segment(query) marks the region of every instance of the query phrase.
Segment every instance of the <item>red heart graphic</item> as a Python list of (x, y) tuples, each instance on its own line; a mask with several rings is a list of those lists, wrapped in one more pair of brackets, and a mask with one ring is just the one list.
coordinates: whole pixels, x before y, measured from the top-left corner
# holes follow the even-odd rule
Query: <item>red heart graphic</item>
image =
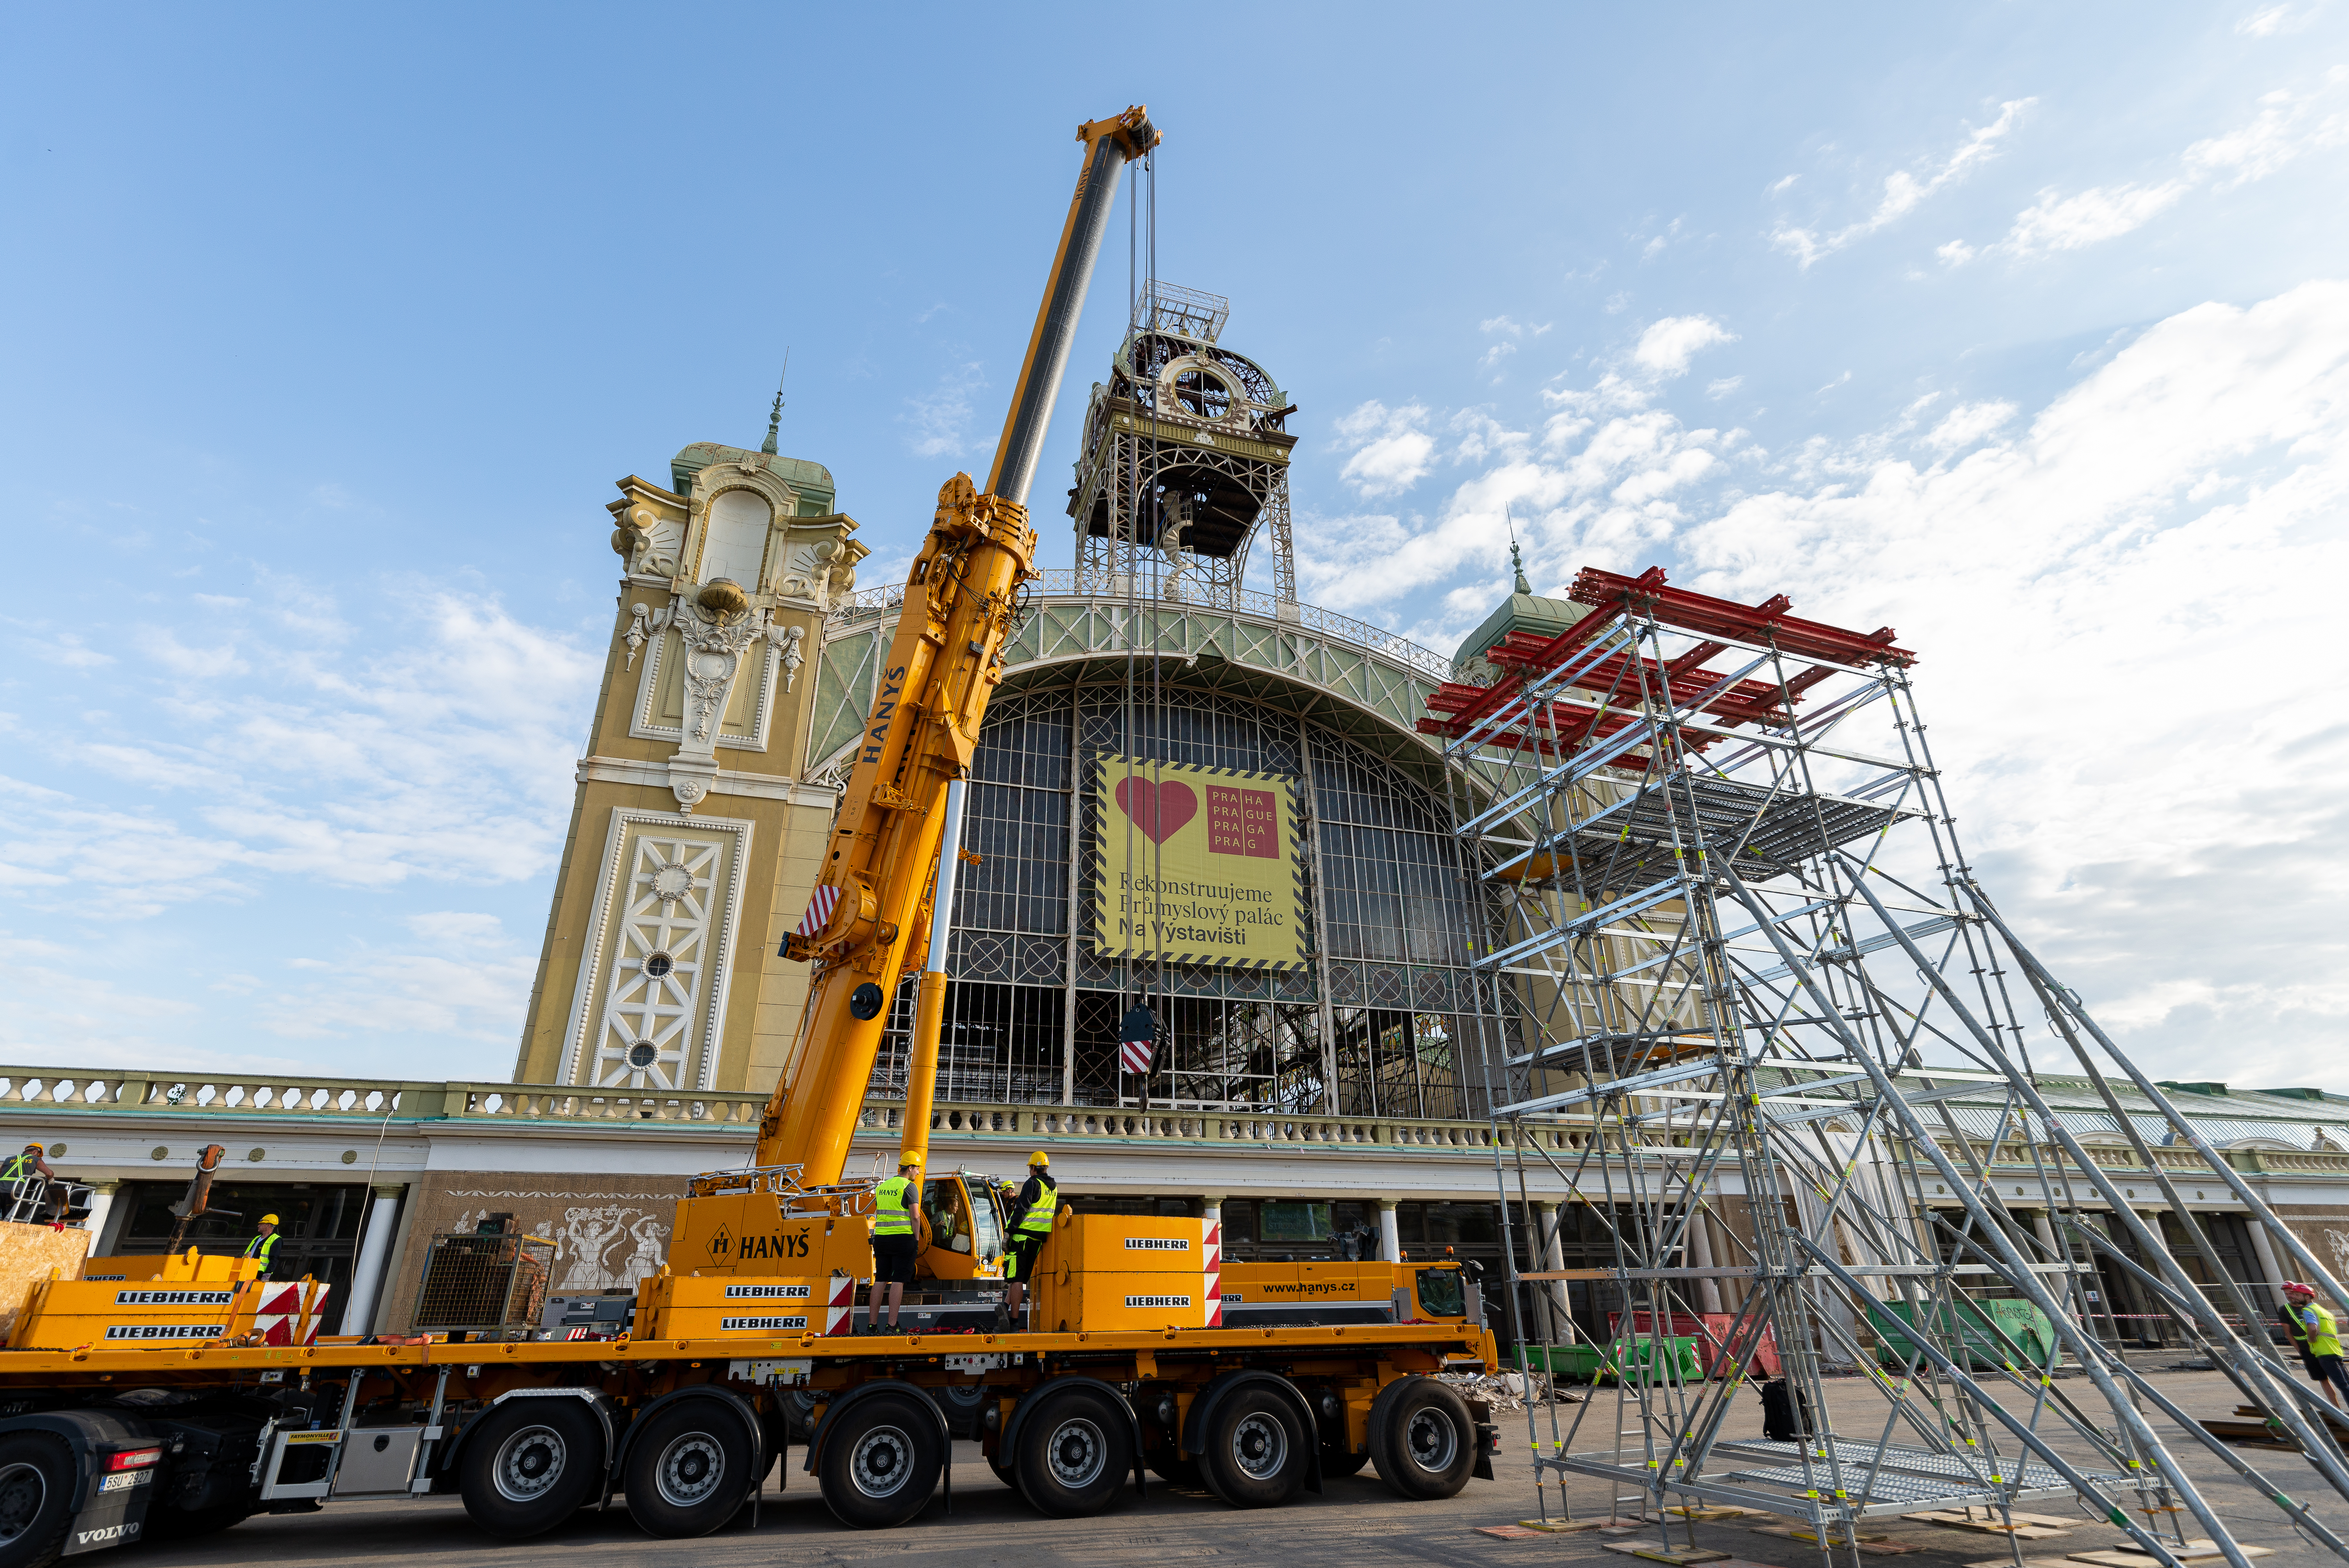
[(1130, 777), (1119, 779), (1114, 794), (1118, 806), (1144, 835), (1160, 845), (1194, 818), (1198, 809), (1197, 796), (1190, 787), (1181, 782), (1154, 783), (1143, 779)]

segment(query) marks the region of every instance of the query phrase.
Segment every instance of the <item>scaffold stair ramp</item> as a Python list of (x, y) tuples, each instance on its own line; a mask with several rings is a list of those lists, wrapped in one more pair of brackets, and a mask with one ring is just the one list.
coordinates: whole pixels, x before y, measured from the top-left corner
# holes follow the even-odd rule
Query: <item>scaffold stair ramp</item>
[[(1667, 1505), (1759, 1507), (1826, 1528), (1869, 1516), (2075, 1499), (2161, 1564), (2177, 1563), (2194, 1529), (2236, 1568), (2249, 1561), (2178, 1455), (2192, 1447), (2281, 1510), (2305, 1540), (2349, 1562), (2349, 1547), (2292, 1494), (2315, 1478), (2349, 1501), (2349, 1466), (2320, 1394), (2281, 1363), (2251, 1298), (2151, 1147), (2198, 1155), (2271, 1249), (2349, 1315), (2344, 1287), (2013, 932), (1961, 851), (1911, 679), (1919, 658), (1887, 628), (1864, 634), (1793, 617), (1785, 595), (1748, 605), (1674, 588), (1658, 568), (1635, 577), (1585, 570), (1569, 593), (1582, 615), (1556, 636), (1511, 635), (1485, 655), (1490, 684), (1446, 684), (1419, 726), (1444, 749), (1456, 836), (1488, 892), (1478, 963), (1507, 1003), (1483, 1049), (1505, 1225), (1510, 1311), (1521, 1369), (1592, 1368), (1583, 1403), (1526, 1402), (1542, 1518), (1563, 1507), (1567, 1475), (1609, 1480), (1615, 1511), (1661, 1521)], [(2270, 1476), (2192, 1418), (2158, 1385), (2111, 1305), (2116, 1278), (2160, 1307), (2171, 1340), (2203, 1357), (2301, 1446), (2289, 1477)], [(2082, 1128), (2131, 1146), (2130, 1181), (2156, 1188), (2187, 1243), (2172, 1243), (2081, 1141)], [(2050, 1070), (2072, 1081), (2060, 1114), (2040, 1087)], [(2102, 1113), (2075, 1109), (2085, 1080)]]

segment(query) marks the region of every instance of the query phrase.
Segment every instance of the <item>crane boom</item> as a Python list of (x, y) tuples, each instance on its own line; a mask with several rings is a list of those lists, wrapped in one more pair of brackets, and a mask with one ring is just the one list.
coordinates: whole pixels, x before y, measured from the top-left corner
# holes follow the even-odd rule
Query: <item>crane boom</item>
[[(942, 487), (930, 531), (909, 575), (905, 599), (805, 919), (782, 947), (783, 956), (816, 962), (797, 1046), (760, 1123), (757, 1166), (797, 1166), (802, 1188), (830, 1186), (841, 1179), (897, 979), (927, 946), (919, 914), (945, 826), (947, 786), (968, 773), (988, 699), (1002, 673), (1001, 646), (1014, 626), (1019, 586), (1034, 575), (1035, 536), (1024, 503), (1123, 166), (1160, 139), (1142, 107), (1079, 129), (1087, 150), (985, 494), (963, 473)], [(909, 1071), (925, 1122), (936, 1068), (937, 997), (927, 997)]]

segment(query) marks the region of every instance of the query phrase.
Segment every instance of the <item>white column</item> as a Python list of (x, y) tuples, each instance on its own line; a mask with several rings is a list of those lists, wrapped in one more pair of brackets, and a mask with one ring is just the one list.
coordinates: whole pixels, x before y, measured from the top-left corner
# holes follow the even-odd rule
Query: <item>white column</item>
[(1221, 1193), (1204, 1194), (1201, 1199), (1203, 1219), (1211, 1225), (1221, 1225), (1221, 1205), (1226, 1195)]
[(1392, 1263), (1401, 1260), (1402, 1253), (1397, 1216), (1397, 1200), (1384, 1197), (1378, 1199), (1380, 1210), (1381, 1256), (1382, 1261)]
[[(1564, 1269), (1559, 1203), (1537, 1201), (1534, 1205), (1537, 1270), (1552, 1273)], [(1568, 1287), (1564, 1281), (1541, 1282), (1540, 1298), (1547, 1302), (1551, 1317), (1547, 1337), (1569, 1343), (1573, 1341)]]
[[(1710, 1228), (1702, 1207), (1689, 1218), (1688, 1233), (1692, 1267), (1710, 1269), (1717, 1266), (1711, 1243)], [(1723, 1311), (1719, 1280), (1710, 1276), (1700, 1276), (1696, 1282), (1699, 1308), (1702, 1313), (1718, 1315)]]
[(93, 1183), (93, 1195), (84, 1227), (90, 1238), (89, 1251), (96, 1255), (105, 1237), (107, 1224), (120, 1183), (117, 1180)]
[(2271, 1309), (2281, 1301), (2281, 1286), (2290, 1276), (2282, 1272), (2263, 1222), (2247, 1215), (2247, 1225), (2259, 1265), (2262, 1272), (2267, 1288), (2265, 1305)]
[(397, 1229), (397, 1212), (403, 1188), (394, 1185), (373, 1188), (373, 1200), (364, 1223), (365, 1234), (341, 1321), (342, 1335), (367, 1335), (383, 1277), (390, 1244)]

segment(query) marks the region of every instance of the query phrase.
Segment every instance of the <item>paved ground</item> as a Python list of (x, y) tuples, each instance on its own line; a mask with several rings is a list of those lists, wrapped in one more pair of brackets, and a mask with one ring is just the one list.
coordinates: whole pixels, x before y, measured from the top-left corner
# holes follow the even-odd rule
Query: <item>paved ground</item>
[[(1475, 1534), (1475, 1526), (1508, 1522), (1534, 1512), (1527, 1475), (1506, 1467), (1524, 1449), (1523, 1416), (1505, 1414), (1502, 1480), (1472, 1482), (1458, 1498), (1432, 1503), (1399, 1501), (1368, 1470), (1275, 1511), (1234, 1511), (1204, 1493), (1174, 1491), (1154, 1480), (1146, 1501), (1127, 1493), (1110, 1513), (1081, 1520), (1043, 1520), (994, 1479), (973, 1443), (956, 1446), (954, 1514), (935, 1504), (914, 1524), (891, 1532), (857, 1532), (842, 1527), (823, 1507), (793, 1449), (786, 1491), (766, 1492), (755, 1531), (745, 1515), (731, 1527), (697, 1542), (657, 1542), (641, 1535), (616, 1503), (608, 1514), (585, 1513), (564, 1530), (518, 1546), (495, 1545), (474, 1530), (453, 1498), (410, 1503), (335, 1505), (319, 1514), (258, 1518), (203, 1542), (132, 1548), (122, 1567), (207, 1568), (298, 1568), (308, 1563), (414, 1564), (416, 1568), (529, 1568), (579, 1562), (612, 1568), (747, 1568), (773, 1562), (931, 1563), (1145, 1564), (1210, 1560), (1433, 1563), (1489, 1568), (1531, 1561), (1630, 1568), (1640, 1562), (1607, 1551), (1598, 1532), (1506, 1541)], [(2277, 1564), (2324, 1556), (2302, 1543), (2280, 1511), (2205, 1454), (2179, 1452), (2189, 1470), (2246, 1542), (2275, 1548)], [(2008, 1560), (2004, 1543), (1978, 1534), (1894, 1520), (1881, 1532), (1919, 1550), (1902, 1561), (1927, 1568)], [(1819, 1568), (1818, 1549), (1724, 1522), (1694, 1526), (1699, 1545), (1775, 1568)], [(2176, 1374), (2161, 1379), (2168, 1394), (2196, 1414), (2225, 1415), (2236, 1395), (2216, 1374)], [(2244, 1456), (2297, 1498), (2322, 1490), (2303, 1461), (2292, 1453), (2246, 1449)], [(2048, 1559), (2122, 1542), (2119, 1530), (2085, 1521), (2062, 1539), (2031, 1543), (2024, 1557)], [(1842, 1383), (1830, 1397), (1845, 1436), (1855, 1436), (1871, 1400), (1863, 1384)], [(1568, 1495), (1578, 1515), (1604, 1512), (1607, 1487), (1578, 1480)], [(2349, 1508), (2329, 1495), (2319, 1516), (2349, 1536)], [(2064, 1380), (2065, 1392), (2093, 1398), (2085, 1381)], [(2040, 1503), (2040, 1512), (2071, 1514), (2071, 1505)], [(1894, 1557), (1868, 1555), (1862, 1563), (1889, 1568)], [(1686, 1544), (1686, 1526), (1673, 1525), (1674, 1545)], [(1653, 1542), (1654, 1529), (1619, 1539)]]

